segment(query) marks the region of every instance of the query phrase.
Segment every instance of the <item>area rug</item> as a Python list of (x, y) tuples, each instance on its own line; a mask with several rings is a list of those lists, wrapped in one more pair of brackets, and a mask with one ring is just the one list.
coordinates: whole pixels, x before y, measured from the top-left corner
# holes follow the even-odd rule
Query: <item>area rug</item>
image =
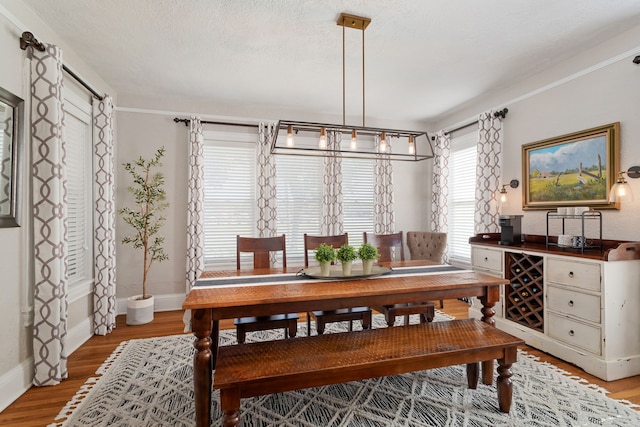
[[(520, 351), (513, 367), (513, 403), (509, 414), (502, 414), (497, 407), (496, 387), (479, 384), (476, 390), (467, 389), (465, 367), (457, 366), (244, 399), (241, 408), (241, 426), (306, 427), (363, 427), (386, 426), (424, 427), (563, 426), (640, 426), (640, 413), (634, 410), (635, 405), (607, 398), (605, 391)], [(192, 375), (193, 335), (187, 334), (165, 337), (124, 341), (97, 372), (97, 377), (91, 378), (62, 410), (52, 426), (192, 426), (195, 422)], [(247, 340), (281, 339), (283, 331), (249, 333)], [(220, 425), (222, 415), (218, 405), (219, 395), (214, 391), (212, 402), (213, 425)], [(221, 345), (235, 344), (235, 331), (221, 331)], [(330, 325), (326, 332), (339, 332), (347, 327), (346, 323)], [(386, 327), (382, 315), (374, 315), (374, 327)], [(306, 336), (306, 326), (301, 321), (298, 333)], [(446, 320), (446, 316), (438, 312), (435, 320)]]

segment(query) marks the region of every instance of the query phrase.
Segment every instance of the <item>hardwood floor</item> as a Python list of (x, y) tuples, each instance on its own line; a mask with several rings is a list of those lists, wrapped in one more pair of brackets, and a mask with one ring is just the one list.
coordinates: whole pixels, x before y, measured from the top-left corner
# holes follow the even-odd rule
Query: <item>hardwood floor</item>
[[(102, 363), (115, 349), (120, 342), (133, 339), (179, 334), (183, 332), (182, 311), (156, 313), (154, 321), (150, 324), (138, 326), (126, 326), (124, 316), (118, 316), (116, 329), (109, 336), (95, 336), (70, 356), (68, 363), (69, 377), (60, 384), (53, 387), (33, 387), (0, 414), (0, 426), (25, 427), (45, 426), (52, 422), (61, 409), (75, 394), (88, 378), (94, 376), (95, 372)], [(640, 376), (609, 382), (605, 382), (586, 373), (579, 368), (527, 346), (523, 346), (524, 350), (533, 355), (539, 357), (541, 361), (547, 361), (575, 375), (609, 390), (611, 398), (627, 400), (640, 406)], [(461, 301), (447, 300), (443, 311), (457, 318), (467, 318), (467, 305)], [(233, 328), (232, 320), (221, 322), (221, 328)], [(300, 321), (307, 321), (302, 316)]]

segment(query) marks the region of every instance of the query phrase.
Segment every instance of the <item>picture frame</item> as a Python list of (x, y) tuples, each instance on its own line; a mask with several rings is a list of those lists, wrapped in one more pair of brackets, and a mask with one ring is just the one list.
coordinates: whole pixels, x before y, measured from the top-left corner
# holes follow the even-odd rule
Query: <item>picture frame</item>
[(523, 210), (552, 209), (559, 207), (586, 206), (599, 209), (618, 209), (618, 204), (609, 201), (610, 190), (615, 181), (619, 167), (619, 145), (620, 123), (616, 122), (597, 127), (526, 144), (522, 146), (523, 177)]

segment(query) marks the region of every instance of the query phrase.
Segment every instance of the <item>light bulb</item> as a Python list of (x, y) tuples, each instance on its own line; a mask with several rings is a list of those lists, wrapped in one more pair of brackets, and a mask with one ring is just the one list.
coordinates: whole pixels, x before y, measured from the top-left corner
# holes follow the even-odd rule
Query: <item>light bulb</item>
[(327, 145), (326, 135), (326, 131), (324, 127), (320, 129), (319, 147), (322, 149), (326, 149)]
[(352, 133), (350, 147), (351, 150), (356, 150), (357, 148), (357, 133), (355, 129), (351, 131), (353, 132)]
[(292, 147), (294, 146), (293, 131), (292, 125), (289, 125), (288, 128), (287, 133), (287, 137), (286, 141), (287, 147)]
[(386, 139), (386, 133), (382, 131), (381, 135), (379, 148), (379, 152), (383, 153), (386, 152), (387, 148)]
[(415, 153), (415, 140), (413, 135), (409, 135), (409, 139), (408, 152), (410, 155), (414, 155)]

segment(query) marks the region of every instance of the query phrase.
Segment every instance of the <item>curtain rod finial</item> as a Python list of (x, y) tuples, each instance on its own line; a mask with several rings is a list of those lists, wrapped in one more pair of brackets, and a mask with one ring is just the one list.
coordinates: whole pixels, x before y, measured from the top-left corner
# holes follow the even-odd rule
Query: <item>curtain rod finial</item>
[(25, 51), (28, 47), (32, 47), (39, 51), (44, 51), (45, 47), (43, 43), (39, 42), (31, 32), (25, 31), (20, 38), (20, 48)]

